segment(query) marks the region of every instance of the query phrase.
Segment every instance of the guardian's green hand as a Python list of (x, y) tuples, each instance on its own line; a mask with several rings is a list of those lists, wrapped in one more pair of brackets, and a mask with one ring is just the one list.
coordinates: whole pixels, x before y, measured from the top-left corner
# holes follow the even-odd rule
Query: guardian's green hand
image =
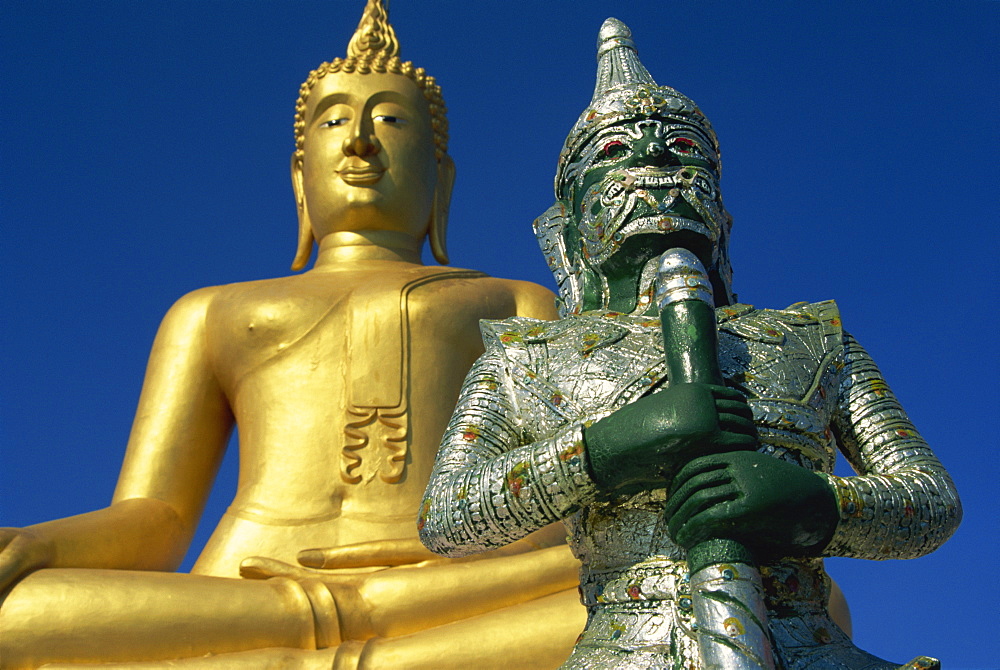
[(687, 549), (708, 539), (733, 539), (748, 547), (759, 561), (788, 556), (818, 556), (830, 541), (839, 519), (835, 494), (825, 478), (801, 467), (755, 451), (704, 456), (685, 466), (675, 479), (665, 510), (670, 535), (678, 545)]
[(694, 383), (675, 384), (625, 406), (584, 429), (584, 440), (591, 474), (596, 484), (606, 493), (632, 493), (643, 489), (668, 487), (674, 475), (688, 462), (701, 455), (755, 449), (757, 445), (757, 433), (749, 406), (739, 392), (723, 386)]

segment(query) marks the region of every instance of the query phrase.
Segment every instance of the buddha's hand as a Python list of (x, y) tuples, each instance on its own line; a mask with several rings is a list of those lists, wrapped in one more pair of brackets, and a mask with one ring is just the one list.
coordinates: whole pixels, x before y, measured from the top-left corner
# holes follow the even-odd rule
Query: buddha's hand
[(0, 592), (19, 578), (32, 571), (46, 567), (50, 564), (53, 558), (54, 551), (50, 543), (43, 540), (30, 530), (17, 528), (1, 528), (0, 533)]
[(706, 454), (756, 449), (758, 437), (751, 410), (744, 397), (738, 391), (722, 386), (694, 383), (680, 383), (668, 387), (625, 406), (584, 429), (583, 434), (591, 474), (598, 487), (609, 493), (630, 493), (645, 489), (666, 487), (680, 468), (693, 459)]
[(825, 477), (801, 467), (755, 451), (704, 456), (684, 467), (674, 480), (665, 509), (670, 535), (678, 545), (688, 549), (708, 539), (728, 539), (743, 543), (760, 562), (787, 556), (818, 556), (830, 541), (839, 519), (835, 494)]
[(407, 539), (371, 541), (329, 548), (308, 549), (298, 552), (298, 566), (268, 557), (250, 557), (241, 562), (240, 573), (244, 578), (263, 579), (278, 576), (301, 578), (327, 578), (338, 574), (353, 575), (359, 570), (369, 572), (373, 569), (424, 565), (430, 562), (439, 562), (446, 560), (425, 548), (417, 538)]
[(310, 568), (325, 569), (346, 569), (383, 566), (387, 567), (422, 564), (428, 561), (441, 561), (442, 557), (430, 551), (416, 538), (406, 539), (371, 541), (330, 548), (312, 549), (300, 551), (297, 557), (299, 564)]

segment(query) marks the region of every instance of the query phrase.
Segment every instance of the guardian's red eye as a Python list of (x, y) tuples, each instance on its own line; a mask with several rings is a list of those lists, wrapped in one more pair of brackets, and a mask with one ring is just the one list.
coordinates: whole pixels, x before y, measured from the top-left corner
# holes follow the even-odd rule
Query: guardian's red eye
[(679, 137), (673, 140), (671, 144), (671, 149), (679, 153), (688, 154), (695, 153), (697, 145), (694, 141), (688, 138)]
[(604, 146), (603, 150), (606, 156), (613, 158), (621, 155), (627, 148), (623, 142), (615, 140), (610, 142), (609, 142)]

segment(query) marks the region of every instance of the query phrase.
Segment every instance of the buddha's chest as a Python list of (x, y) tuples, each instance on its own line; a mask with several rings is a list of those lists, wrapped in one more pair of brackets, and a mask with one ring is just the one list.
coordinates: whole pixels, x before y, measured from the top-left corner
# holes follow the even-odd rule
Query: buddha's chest
[(458, 274), (419, 267), (395, 272), (366, 270), (337, 272), (325, 275), (306, 275), (239, 286), (240, 291), (221, 292), (208, 313), (206, 328), (211, 365), (227, 391), (232, 391), (252, 377), (277, 375), (312, 383), (352, 388), (356, 404), (367, 406), (397, 406), (400, 402), (399, 380), (410, 370), (425, 371), (462, 367), (458, 381), (481, 350), (478, 319), (493, 316), (483, 305), (489, 302), (459, 281), (444, 281)]
[(349, 344), (343, 336), (352, 314), (352, 291), (350, 287), (332, 289), (328, 291), (283, 291), (265, 287), (233, 299), (216, 301), (208, 317), (206, 328), (207, 346), (216, 375), (227, 391), (232, 391), (249, 376), (276, 367), (283, 368), (283, 373), (289, 375), (297, 370), (321, 375), (336, 374), (338, 364), (346, 355)]

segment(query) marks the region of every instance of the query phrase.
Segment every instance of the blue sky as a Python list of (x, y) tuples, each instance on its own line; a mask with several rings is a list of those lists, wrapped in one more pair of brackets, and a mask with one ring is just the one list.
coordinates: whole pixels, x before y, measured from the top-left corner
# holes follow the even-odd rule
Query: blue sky
[[(553, 286), (530, 231), (530, 222), (552, 202), (551, 181), (560, 144), (593, 90), (595, 31), (612, 14), (631, 25), (642, 57), (654, 77), (694, 98), (716, 126), (723, 150), (723, 193), (735, 221), (731, 253), (741, 300), (768, 307), (837, 298), (846, 327), (869, 349), (916, 424), (954, 476), (965, 506), (965, 521), (954, 538), (938, 552), (916, 561), (830, 561), (830, 570), (849, 596), (860, 646), (900, 662), (919, 654), (940, 656), (950, 670), (1000, 667), (993, 651), (999, 590), (991, 566), (998, 544), (994, 486), (997, 481), (996, 226), (1000, 2), (614, 2), (597, 0), (485, 3), (392, 1), (392, 16), (405, 56), (440, 79), (450, 111), (453, 156), (459, 168), (448, 241), (453, 264)], [(287, 175), (297, 86), (317, 63), (343, 54), (363, 1), (7, 2), (1, 11), (0, 199), (3, 330), (0, 341), (0, 525), (21, 525), (105, 506), (111, 495), (155, 328), (173, 299), (202, 286), (288, 274), (295, 246), (295, 214)], [(231, 453), (197, 541), (202, 543), (236, 485)]]

